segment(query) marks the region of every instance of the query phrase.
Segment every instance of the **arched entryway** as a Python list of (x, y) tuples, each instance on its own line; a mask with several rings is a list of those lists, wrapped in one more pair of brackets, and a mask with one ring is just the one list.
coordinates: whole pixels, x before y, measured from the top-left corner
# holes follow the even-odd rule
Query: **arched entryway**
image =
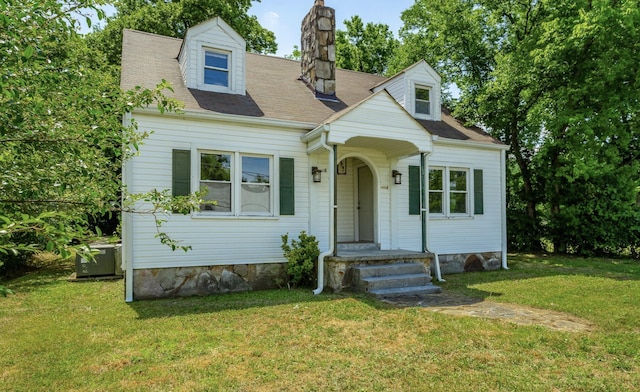
[(338, 208), (337, 225), (337, 236), (338, 242), (363, 242), (376, 243), (376, 221), (377, 217), (376, 204), (376, 174), (369, 164), (359, 157), (352, 156), (344, 158), (339, 161), (337, 181), (337, 204)]

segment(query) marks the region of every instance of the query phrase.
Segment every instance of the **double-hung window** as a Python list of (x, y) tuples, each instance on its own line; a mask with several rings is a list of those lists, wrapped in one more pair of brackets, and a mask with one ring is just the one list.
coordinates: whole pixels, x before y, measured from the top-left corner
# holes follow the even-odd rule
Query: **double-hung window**
[(200, 152), (200, 188), (204, 188), (208, 191), (204, 199), (216, 202), (212, 204), (203, 204), (200, 210), (205, 212), (210, 211), (224, 215), (260, 215), (269, 216), (273, 214), (273, 193), (272, 178), (273, 158), (269, 156), (252, 155), (248, 154), (220, 152)]
[(255, 213), (260, 214), (269, 214), (271, 211), (272, 200), (271, 171), (271, 160), (269, 157), (249, 156), (241, 156), (241, 170), (242, 176), (240, 213), (249, 214)]
[(208, 191), (203, 200), (210, 201), (215, 201), (215, 204), (204, 204), (200, 207), (202, 211), (213, 211), (225, 213), (229, 213), (233, 210), (232, 185), (233, 185), (232, 176), (234, 167), (233, 162), (233, 154), (227, 153), (200, 153), (200, 189), (204, 188)]
[(429, 212), (433, 214), (444, 214), (444, 186), (443, 177), (444, 169), (429, 169)]
[(469, 172), (467, 169), (447, 168), (429, 168), (429, 211), (431, 215), (454, 216), (469, 215)]
[(209, 85), (229, 88), (229, 53), (207, 49), (205, 50), (204, 73), (204, 84)]
[(449, 177), (449, 214), (468, 214), (468, 204), (469, 206), (468, 197), (468, 170), (451, 169), (448, 171)]
[(415, 111), (416, 115), (431, 116), (431, 91), (429, 88), (421, 87), (415, 87)]

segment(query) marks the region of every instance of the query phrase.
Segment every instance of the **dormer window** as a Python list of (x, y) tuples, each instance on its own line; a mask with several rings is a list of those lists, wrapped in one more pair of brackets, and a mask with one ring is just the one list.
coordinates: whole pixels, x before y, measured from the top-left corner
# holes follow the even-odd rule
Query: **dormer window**
[(431, 91), (429, 88), (421, 87), (415, 87), (415, 114), (418, 116), (422, 115), (427, 117), (431, 116)]
[(229, 88), (229, 54), (221, 51), (216, 51), (209, 49), (205, 49), (204, 76), (204, 83), (207, 85)]
[(184, 82), (187, 88), (203, 91), (229, 94), (246, 95), (246, 72), (245, 68), (246, 52), (246, 41), (218, 16), (198, 25), (190, 27), (186, 33), (178, 58)]

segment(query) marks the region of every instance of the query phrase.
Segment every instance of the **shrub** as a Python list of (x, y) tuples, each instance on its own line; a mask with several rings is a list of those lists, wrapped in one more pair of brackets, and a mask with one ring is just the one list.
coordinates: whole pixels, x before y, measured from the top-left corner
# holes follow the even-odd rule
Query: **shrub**
[(13, 294), (13, 291), (1, 285), (0, 286), (0, 296), (5, 297), (9, 294)]
[(315, 263), (320, 253), (318, 241), (315, 236), (307, 235), (305, 231), (301, 231), (298, 240), (292, 239), (289, 245), (289, 234), (282, 235), (282, 248), (285, 257), (288, 261), (286, 270), (289, 278), (288, 286), (293, 288), (300, 286), (307, 287), (311, 287), (314, 281), (315, 275)]

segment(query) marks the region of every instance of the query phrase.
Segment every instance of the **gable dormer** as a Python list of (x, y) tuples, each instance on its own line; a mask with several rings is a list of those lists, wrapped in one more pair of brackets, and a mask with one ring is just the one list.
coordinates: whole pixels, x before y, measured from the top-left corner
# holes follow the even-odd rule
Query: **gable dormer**
[(377, 92), (385, 88), (394, 98), (401, 105), (416, 119), (426, 120), (441, 121), (441, 76), (430, 66), (423, 59), (417, 63), (404, 70), (388, 80), (374, 87), (372, 91)]
[(219, 17), (216, 17), (193, 27), (188, 30), (183, 41), (178, 59), (185, 84), (188, 88), (207, 91), (244, 95), (246, 90), (245, 71), (246, 43), (244, 39)]

